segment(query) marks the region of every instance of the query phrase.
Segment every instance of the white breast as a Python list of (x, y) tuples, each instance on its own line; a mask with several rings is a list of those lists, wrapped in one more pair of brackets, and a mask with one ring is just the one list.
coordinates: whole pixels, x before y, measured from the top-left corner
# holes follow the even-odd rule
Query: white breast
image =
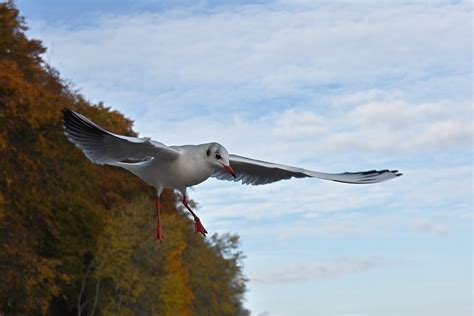
[(160, 184), (164, 187), (177, 188), (184, 188), (198, 184), (208, 179), (214, 170), (214, 168), (208, 161), (205, 156), (200, 153), (200, 151), (185, 149), (180, 154), (179, 158), (170, 162), (157, 161), (156, 163), (152, 162), (148, 172), (152, 173), (153, 182), (156, 182), (155, 187)]

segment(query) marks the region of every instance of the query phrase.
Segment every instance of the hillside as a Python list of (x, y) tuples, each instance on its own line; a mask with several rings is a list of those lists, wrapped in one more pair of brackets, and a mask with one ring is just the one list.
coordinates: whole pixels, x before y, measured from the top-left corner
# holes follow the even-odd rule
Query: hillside
[(0, 314), (82, 315), (244, 315), (249, 313), (242, 307), (246, 280), (242, 273), (243, 254), (238, 250), (239, 238), (235, 235), (212, 236), (205, 239), (192, 231), (193, 224), (176, 205), (176, 198), (173, 192), (167, 190), (162, 198), (165, 244), (154, 241), (155, 213), (153, 203), (154, 191), (129, 173), (111, 167), (94, 165), (63, 136), (61, 124), (61, 110), (65, 107), (81, 112), (102, 126), (116, 133), (135, 136), (131, 120), (101, 104), (92, 104), (62, 80), (58, 71), (49, 67), (40, 56), (46, 50), (40, 41), (26, 38), (26, 25), (12, 1), (0, 4), (0, 273)]

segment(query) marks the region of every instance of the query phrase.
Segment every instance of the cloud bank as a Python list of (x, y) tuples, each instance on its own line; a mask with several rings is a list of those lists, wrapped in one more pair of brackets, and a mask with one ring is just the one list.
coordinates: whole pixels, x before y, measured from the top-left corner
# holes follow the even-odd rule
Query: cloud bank
[(270, 268), (260, 272), (260, 273), (252, 278), (252, 281), (263, 284), (283, 283), (294, 282), (311, 282), (318, 281), (330, 278), (334, 278), (375, 269), (390, 267), (393, 263), (388, 262), (386, 259), (377, 257), (373, 257), (369, 258), (335, 258), (332, 262), (324, 263), (315, 262), (307, 263), (295, 263), (284, 267)]

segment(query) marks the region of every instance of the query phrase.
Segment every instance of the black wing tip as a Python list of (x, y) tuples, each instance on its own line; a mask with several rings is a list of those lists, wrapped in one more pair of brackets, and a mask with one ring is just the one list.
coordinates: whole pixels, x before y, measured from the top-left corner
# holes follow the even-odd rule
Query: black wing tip
[(62, 110), (63, 115), (64, 114), (68, 113), (72, 113), (74, 112), (66, 107), (65, 106)]
[(400, 170), (394, 170), (384, 169), (382, 170), (374, 172), (378, 175), (380, 175), (386, 173), (391, 173), (396, 176), (398, 176), (396, 177), (400, 176), (404, 174), (398, 171)]
[(77, 117), (75, 114), (75, 112), (65, 107), (62, 110), (62, 115), (63, 125), (68, 125), (68, 123), (78, 118)]
[(69, 126), (69, 124), (73, 118), (73, 111), (65, 107), (61, 110), (62, 114), (62, 126), (67, 137), (67, 130)]
[(80, 114), (73, 111), (67, 108), (62, 108), (63, 118), (63, 129), (72, 137), (81, 136), (79, 135), (85, 136), (100, 137), (108, 133), (107, 132)]
[[(371, 175), (375, 173), (379, 173), (378, 172), (377, 170), (371, 170), (367, 171), (361, 172), (362, 175)], [(349, 173), (351, 172), (347, 172), (345, 173)]]
[(387, 170), (387, 171), (392, 173), (393, 174), (397, 177), (401, 176), (404, 174), (398, 171), (400, 170)]
[(62, 114), (63, 122), (65, 122), (71, 119), (75, 116), (75, 112), (65, 107), (62, 110)]
[(84, 122), (84, 120), (82, 119), (80, 114), (65, 107), (62, 110), (63, 117), (63, 121), (67, 122), (70, 121), (74, 120), (76, 121), (80, 121)]
[(385, 170), (378, 171), (378, 174), (376, 175), (381, 175), (386, 173), (390, 173), (396, 177), (399, 177), (403, 175), (403, 173), (402, 173), (397, 170), (393, 170), (383, 169)]
[[(358, 176), (359, 178), (351, 181), (341, 180), (331, 180), (333, 181), (342, 183), (359, 184), (371, 184), (380, 182), (392, 179), (398, 177), (402, 176), (404, 174), (396, 170), (382, 169), (384, 170), (374, 170), (359, 172), (346, 172), (341, 175), (347, 175)], [(381, 178), (379, 177), (386, 174), (391, 174), (392, 176)]]
[(387, 173), (391, 173), (398, 176), (403, 174), (396, 170), (382, 169), (384, 170), (373, 170), (358, 172), (345, 172), (342, 174), (347, 175), (360, 175), (365, 177), (363, 178), (370, 178), (370, 177), (379, 175)]

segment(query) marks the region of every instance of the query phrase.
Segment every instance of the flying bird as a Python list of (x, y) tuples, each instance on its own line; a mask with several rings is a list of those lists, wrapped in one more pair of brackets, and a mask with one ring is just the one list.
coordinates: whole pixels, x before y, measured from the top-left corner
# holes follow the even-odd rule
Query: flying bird
[(374, 170), (358, 172), (347, 172), (335, 174), (313, 171), (300, 168), (258, 160), (228, 153), (225, 147), (216, 142), (194, 145), (169, 146), (149, 138), (141, 138), (118, 135), (110, 132), (99, 126), (81, 114), (64, 108), (63, 113), (63, 123), (64, 133), (69, 140), (84, 153), (89, 160), (96, 164), (116, 166), (126, 169), (156, 189), (157, 194), (156, 203), (157, 220), (156, 229), (156, 238), (163, 242), (163, 235), (160, 216), (160, 195), (165, 188), (178, 189), (182, 195), (182, 203), (193, 216), (195, 224), (195, 232), (206, 236), (207, 232), (200, 220), (188, 204), (186, 191), (188, 187), (196, 185), (211, 177), (221, 180), (225, 180), (254, 185), (263, 185), (286, 179), (311, 177), (345, 183), (358, 184), (369, 184), (385, 181), (403, 175), (397, 170)]

